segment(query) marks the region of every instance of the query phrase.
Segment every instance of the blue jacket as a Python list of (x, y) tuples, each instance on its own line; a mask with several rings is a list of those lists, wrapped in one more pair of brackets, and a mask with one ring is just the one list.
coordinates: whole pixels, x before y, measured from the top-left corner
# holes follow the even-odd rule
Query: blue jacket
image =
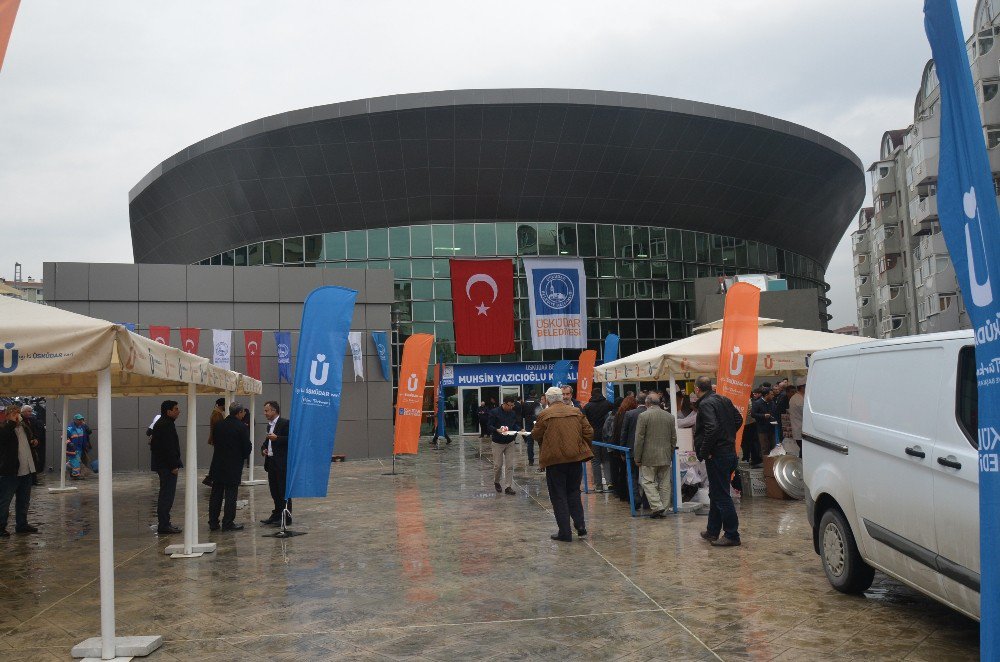
[(502, 406), (492, 409), (489, 413), (487, 425), (487, 430), (490, 434), (493, 442), (501, 444), (507, 444), (514, 440), (515, 437), (505, 435), (499, 432), (499, 428), (505, 426), (512, 431), (518, 431), (522, 429), (522, 420), (515, 410), (505, 411)]

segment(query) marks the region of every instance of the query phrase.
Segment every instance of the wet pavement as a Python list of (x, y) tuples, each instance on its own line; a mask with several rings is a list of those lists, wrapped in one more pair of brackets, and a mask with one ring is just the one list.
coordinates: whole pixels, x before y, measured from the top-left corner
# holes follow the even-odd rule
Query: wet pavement
[[(236, 517), (248, 527), (241, 532), (209, 533), (206, 521), (207, 489), (199, 485), (199, 540), (218, 542), (218, 552), (195, 559), (171, 560), (161, 549), (183, 538), (153, 534), (156, 487), (153, 474), (115, 475), (116, 616), (118, 636), (160, 634), (166, 642), (149, 660), (496, 659), (625, 660), (978, 660), (978, 624), (879, 574), (866, 597), (847, 597), (832, 590), (813, 551), (802, 502), (746, 499), (740, 507), (742, 548), (712, 548), (698, 536), (706, 518), (688, 514), (657, 520), (628, 517), (628, 506), (607, 493), (585, 496), (589, 539), (560, 544), (549, 539), (555, 528), (542, 476), (526, 465), (523, 446), (517, 447), (516, 497), (495, 493), (487, 445), (468, 437), (436, 452), (422, 442), (420, 455), (396, 461), (398, 476), (384, 476), (390, 462), (366, 461), (332, 465), (330, 497), (296, 502), (294, 528), (309, 534), (283, 541), (261, 536), (268, 531), (255, 523), (271, 511), (267, 486), (241, 487), (240, 498), (250, 502)], [(0, 539), (0, 660), (68, 660), (71, 646), (99, 633), (97, 483), (95, 477), (79, 483), (79, 493), (58, 495), (35, 488), (31, 520), (42, 524), (42, 534)], [(174, 508), (174, 523), (183, 522), (183, 481)]]

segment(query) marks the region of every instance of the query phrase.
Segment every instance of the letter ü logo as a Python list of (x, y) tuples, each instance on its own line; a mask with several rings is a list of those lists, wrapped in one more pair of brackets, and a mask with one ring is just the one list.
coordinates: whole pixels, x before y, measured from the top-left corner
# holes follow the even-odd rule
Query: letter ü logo
[(964, 213), (969, 221), (975, 221), (978, 232), (979, 246), (986, 274), (985, 282), (979, 282), (973, 252), (972, 234), (970, 230), (970, 223), (966, 222), (964, 227), (970, 287), (972, 301), (978, 307), (983, 307), (993, 302), (993, 297), (988, 264), (985, 253), (985, 242), (982, 231), (981, 217), (978, 210), (974, 186), (970, 188), (963, 196)]
[(418, 384), (417, 374), (411, 373), (407, 380), (407, 390), (411, 392), (416, 392)]
[(740, 354), (741, 350), (739, 346), (734, 346), (731, 352), (729, 368), (730, 375), (735, 376), (742, 374), (744, 359), (744, 355)]
[[(0, 372), (5, 374), (14, 372), (17, 368), (19, 360), (19, 351), (15, 347), (15, 342), (4, 343), (4, 349), (0, 349)], [(9, 351), (10, 356), (7, 355)]]
[[(326, 356), (322, 354), (317, 354), (316, 359), (311, 362), (310, 380), (313, 385), (322, 386), (326, 384), (329, 374), (329, 363), (325, 362)], [(321, 375), (317, 375), (317, 371), (320, 366), (322, 366)]]
[(774, 365), (774, 361), (771, 355), (766, 355), (763, 364), (765, 369), (769, 370), (773, 369)]

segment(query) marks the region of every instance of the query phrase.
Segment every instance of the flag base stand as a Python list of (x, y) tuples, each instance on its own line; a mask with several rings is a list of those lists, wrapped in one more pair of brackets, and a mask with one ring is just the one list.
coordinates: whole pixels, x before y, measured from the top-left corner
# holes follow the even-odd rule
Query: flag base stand
[(253, 480), (244, 480), (240, 482), (241, 486), (248, 486), (265, 485), (269, 481), (262, 479), (257, 479)]
[(264, 534), (263, 537), (271, 537), (280, 539), (284, 539), (302, 535), (304, 535), (308, 532), (301, 532), (289, 530), (286, 527), (286, 516), (290, 517), (290, 511), (286, 508), (282, 513), (280, 530), (271, 534)]
[(47, 488), (49, 493), (65, 493), (78, 491), (78, 487), (55, 487), (51, 488)]
[(392, 457), (392, 470), (389, 472), (384, 472), (380, 475), (386, 476), (390, 476), (401, 475), (395, 471), (395, 463), (396, 457), (395, 452)]
[[(117, 660), (148, 656), (163, 645), (163, 636), (125, 636), (123, 637), (115, 637), (114, 647)], [(72, 647), (71, 656), (75, 658), (95, 659), (100, 660), (102, 656), (102, 637), (92, 637)]]

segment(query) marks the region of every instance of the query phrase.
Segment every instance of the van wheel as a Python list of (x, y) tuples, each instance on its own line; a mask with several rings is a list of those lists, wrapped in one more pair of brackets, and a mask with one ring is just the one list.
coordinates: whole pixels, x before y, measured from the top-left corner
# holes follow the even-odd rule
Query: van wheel
[(819, 527), (820, 535), (820, 550), (824, 570), (832, 586), (838, 591), (849, 594), (861, 594), (870, 587), (874, 578), (874, 569), (862, 560), (853, 535), (843, 515), (834, 508), (829, 508), (822, 516)]

